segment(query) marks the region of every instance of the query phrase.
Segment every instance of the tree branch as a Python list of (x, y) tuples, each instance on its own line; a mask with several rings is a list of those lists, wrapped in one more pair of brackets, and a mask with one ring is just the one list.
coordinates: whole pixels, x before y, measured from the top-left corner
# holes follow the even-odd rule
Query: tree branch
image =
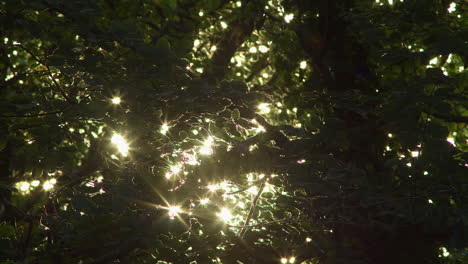
[(65, 98), (65, 100), (71, 104), (75, 104), (75, 103), (66, 93), (63, 89), (58, 83), (53, 76), (51, 72), (51, 70), (47, 64), (46, 64), (40, 59), (30, 51), (22, 45), (20, 44), (15, 44), (15, 46), (17, 46), (24, 50), (25, 51), (35, 60), (46, 68), (48, 72), (48, 74), (52, 81), (59, 91), (61, 95)]
[(216, 82), (223, 79), (227, 71), (230, 60), (240, 46), (252, 33), (254, 29), (263, 26), (264, 18), (263, 13), (264, 9), (264, 5), (258, 5), (254, 5), (256, 10), (250, 10), (251, 6), (247, 5), (240, 10), (238, 19), (229, 25), (228, 29), (225, 33), (221, 40), (217, 45), (217, 49), (213, 55), (212, 58), (207, 67), (202, 75), (202, 79), (206, 79), (210, 82)]
[(43, 116), (58, 114), (62, 113), (66, 110), (60, 110), (56, 111), (50, 112), (36, 114), (30, 115), (26, 114), (12, 115), (0, 115), (0, 118), (15, 118), (13, 117), (22, 118), (31, 118)]
[(250, 221), (252, 218), (255, 211), (258, 200), (260, 197), (263, 191), (265, 184), (267, 178), (265, 178), (260, 187), (259, 190), (251, 204), (251, 206), (248, 215), (244, 224), (245, 227), (243, 228), (239, 231), (239, 236), (242, 238), (244, 236), (248, 226), (249, 226)]
[(432, 116), (443, 120), (448, 122), (461, 123), (468, 123), (468, 116), (459, 116), (447, 114), (439, 113), (435, 113), (430, 111), (426, 111), (427, 114)]

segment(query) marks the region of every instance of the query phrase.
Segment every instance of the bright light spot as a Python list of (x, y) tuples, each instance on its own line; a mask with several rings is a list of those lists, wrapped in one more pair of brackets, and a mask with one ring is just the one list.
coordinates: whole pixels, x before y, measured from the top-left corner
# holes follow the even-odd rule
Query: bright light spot
[(245, 207), (245, 203), (241, 202), (239, 202), (235, 205), (238, 207), (244, 209)]
[(447, 63), (451, 63), (453, 58), (453, 54), (451, 53), (450, 53), (447, 59)]
[(419, 155), (419, 151), (412, 151), (411, 154), (412, 157), (418, 157)]
[(209, 198), (204, 198), (200, 200), (200, 204), (203, 205), (205, 205), (210, 201)]
[(256, 53), (257, 52), (257, 48), (255, 47), (251, 47), (249, 50), (250, 53)]
[(204, 142), (204, 146), (211, 146), (214, 142), (214, 138), (210, 136), (210, 137), (207, 138)]
[(268, 78), (269, 77), (268, 73), (263, 73), (262, 76), (264, 78)]
[(438, 57), (435, 57), (429, 61), (429, 65), (430, 64), (434, 65), (438, 63)]
[(393, 138), (393, 134), (389, 133), (388, 136), (389, 138)]
[(9, 39), (6, 37), (4, 39), (4, 44), (6, 44), (7, 43)]
[(52, 189), (54, 186), (50, 181), (45, 181), (43, 184), (43, 189), (47, 191), (48, 190)]
[(249, 193), (255, 195), (258, 193), (258, 188), (255, 186), (250, 187), (247, 191)]
[(199, 163), (197, 159), (196, 160), (196, 156), (195, 154), (191, 154), (185, 153), (184, 156), (184, 163), (190, 165), (198, 165)]
[(226, 181), (224, 181), (219, 184), (219, 188), (223, 189), (224, 191), (228, 191), (229, 189), (229, 183)]
[(203, 155), (212, 155), (213, 153), (213, 151), (212, 147), (211, 147), (214, 142), (213, 136), (212, 138), (211, 136), (205, 140), (202, 147), (200, 148), (199, 153)]
[(428, 198), (428, 203), (431, 204), (433, 204), (433, 200), (429, 199)]
[(165, 135), (168, 131), (170, 127), (165, 123), (163, 124), (162, 125), (160, 131), (161, 134)]
[(274, 192), (275, 190), (275, 186), (267, 182), (266, 182), (264, 187), (263, 192), (267, 193), (270, 192)]
[(222, 209), (218, 214), (217, 212), (217, 216), (221, 218), (222, 221), (226, 222), (230, 221), (233, 217), (232, 213), (226, 208), (222, 208)]
[(297, 113), (297, 109), (298, 111), (297, 107), (294, 107), (293, 110), (294, 113)]
[(239, 2), (236, 2), (237, 7), (241, 7), (242, 6), (242, 2), (241, 1), (237, 1)]
[(260, 124), (255, 130), (255, 132), (259, 133), (264, 132), (267, 130), (262, 126)]
[(120, 153), (125, 157), (128, 155), (129, 147), (124, 138), (120, 135), (116, 133), (112, 136), (111, 142), (116, 145)]
[(262, 103), (260, 104), (259, 104), (257, 108), (260, 110), (260, 114), (266, 114), (270, 113), (271, 109), (270, 108), (270, 104), (266, 103)]
[(287, 258), (281, 258), (281, 262), (282, 264), (286, 264), (288, 262)]
[(448, 139), (447, 137), (447, 142), (448, 142), (454, 146), (456, 146), (454, 139), (455, 138), (450, 137)]
[(268, 51), (269, 49), (267, 47), (263, 45), (262, 45), (260, 46), (259, 46), (258, 50), (263, 53), (269, 52)]
[(247, 179), (249, 182), (253, 182), (254, 180), (254, 174), (250, 173), (248, 174), (247, 175)]
[(305, 61), (301, 61), (300, 64), (300, 69), (306, 69), (307, 65), (307, 62)]
[(21, 182), (20, 184), (19, 182), (19, 187), (20, 191), (25, 192), (29, 190), (30, 186), (31, 185), (27, 182)]
[(388, 3), (391, 5), (393, 5), (393, 0), (388, 0)]
[(182, 170), (182, 169), (181, 165), (174, 165), (169, 167), (169, 171), (168, 171), (165, 176), (168, 180), (169, 179), (173, 176), (179, 174)]
[(307, 237), (306, 239), (306, 243), (309, 243), (313, 240), (311, 238)]
[(199, 153), (203, 155), (212, 155), (213, 153), (213, 152), (212, 148), (206, 147), (204, 146), (200, 148)]
[(31, 186), (36, 187), (40, 185), (40, 181), (39, 180), (35, 180), (31, 182)]
[(391, 151), (391, 150), (390, 146), (386, 146), (386, 151)]
[(54, 178), (53, 178), (49, 180), (51, 184), (56, 184), (57, 182), (58, 181)]
[(412, 165), (412, 164), (408, 162), (406, 165), (407, 167), (411, 167)]
[(295, 257), (291, 257), (289, 260), (289, 263), (295, 263)]
[(218, 186), (216, 185), (208, 185), (207, 187), (209, 191), (213, 192), (217, 190), (218, 190)]
[(424, 171), (423, 174), (424, 175), (428, 175), (429, 174), (428, 171)]
[(116, 97), (112, 98), (112, 103), (115, 104), (120, 104), (121, 102), (121, 98), (119, 97)]
[(294, 14), (288, 14), (284, 16), (284, 21), (285, 19), (286, 23), (290, 23), (293, 19), (294, 18)]
[(221, 21), (221, 25), (223, 29), (225, 29), (229, 26), (223, 21)]
[(298, 164), (302, 164), (306, 162), (306, 160), (304, 159), (299, 160), (297, 162)]
[(217, 47), (218, 46), (213, 45), (210, 49), (210, 51), (213, 51), (211, 52), (216, 51)]
[(12, 52), (14, 56), (15, 56), (19, 53), (15, 50)]
[(200, 44), (200, 40), (196, 39), (194, 41), (194, 47), (198, 47)]
[[(442, 251), (442, 256), (444, 257), (448, 257), (450, 254), (448, 250), (444, 247), (440, 247), (439, 250)], [(441, 256), (440, 254), (439, 257)]]
[(249, 148), (250, 153), (251, 152), (255, 150), (257, 147), (258, 149), (258, 145), (256, 144), (252, 145), (250, 145)]
[(174, 219), (178, 214), (182, 212), (180, 206), (169, 206), (168, 208), (168, 212), (170, 219)]
[(201, 73), (203, 73), (203, 68), (198, 68), (197, 67), (196, 72)]
[(204, 16), (204, 12), (202, 11), (200, 11), (199, 14), (200, 17), (203, 17)]
[(455, 11), (456, 9), (456, 3), (454, 2), (452, 2), (447, 10), (450, 14), (451, 13)]

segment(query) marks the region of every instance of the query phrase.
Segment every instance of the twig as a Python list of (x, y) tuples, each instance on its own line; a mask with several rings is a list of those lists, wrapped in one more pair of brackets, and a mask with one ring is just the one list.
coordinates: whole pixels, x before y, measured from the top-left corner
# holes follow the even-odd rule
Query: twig
[(468, 116), (459, 116), (447, 114), (430, 112), (428, 110), (427, 114), (443, 120), (448, 122), (463, 123), (468, 123)]
[[(249, 228), (262, 227), (267, 225), (271, 225), (277, 223), (284, 222), (289, 220), (292, 218), (284, 218), (279, 220), (267, 222), (266, 223), (262, 223), (254, 225), (240, 225), (242, 226), (236, 225), (228, 225), (229, 227), (236, 228), (246, 229)], [(322, 231), (324, 230), (319, 230)]]
[(53, 76), (51, 72), (51, 70), (47, 64), (46, 64), (40, 59), (30, 51), (22, 45), (20, 44), (15, 44), (15, 46), (17, 46), (24, 50), (25, 51), (30, 55), (32, 56), (34, 60), (43, 65), (48, 70), (48, 74), (52, 81), (59, 90), (60, 94), (65, 98), (65, 100), (71, 104), (75, 104), (75, 103), (66, 93), (63, 89), (58, 83)]
[[(249, 213), (246, 219), (244, 226), (249, 226), (250, 221), (252, 218), (255, 211), (258, 200), (260, 197), (263, 191), (267, 178), (265, 178), (260, 187), (258, 192), (257, 192), (256, 196), (252, 202), (249, 212)], [(243, 228), (239, 231), (239, 235), (242, 239), (244, 235), (247, 229), (248, 228)]]
[[(242, 15), (235, 21), (229, 25), (222, 38), (217, 45), (218, 49), (214, 53), (210, 61), (206, 70), (201, 77), (206, 80), (210, 81), (218, 81), (224, 78), (229, 66), (230, 60), (241, 45), (252, 33), (255, 28), (257, 29), (263, 25), (264, 19), (263, 15), (264, 9), (264, 5), (257, 5), (254, 11), (254, 15)], [(245, 14), (244, 10), (248, 7), (243, 7), (240, 11), (241, 14)]]
[(0, 118), (8, 118), (12, 117), (25, 118), (29, 118), (42, 116), (51, 115), (62, 113), (66, 110), (59, 110), (57, 111), (49, 112), (45, 113), (41, 113), (32, 115), (22, 114), (24, 115), (0, 115)]

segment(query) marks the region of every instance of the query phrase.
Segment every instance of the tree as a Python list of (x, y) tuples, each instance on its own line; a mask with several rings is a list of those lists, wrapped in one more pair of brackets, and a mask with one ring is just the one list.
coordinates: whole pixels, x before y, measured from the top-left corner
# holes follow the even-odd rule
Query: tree
[(0, 131), (1, 262), (6, 263), (460, 263), (467, 260), (467, 148), (466, 131), (467, 35), (466, 4), (461, 1), (430, 0), (398, 1), (274, 0), (266, 1), (186, 0), (88, 1), (32, 0), (0, 0), (1, 50)]

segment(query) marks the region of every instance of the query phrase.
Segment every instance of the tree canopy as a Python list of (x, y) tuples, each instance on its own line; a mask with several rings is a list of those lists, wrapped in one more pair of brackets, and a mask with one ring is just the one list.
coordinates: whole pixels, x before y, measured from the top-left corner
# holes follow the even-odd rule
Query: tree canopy
[(325, 263), (330, 264), (351, 263), (464, 263), (468, 262), (467, 227), (468, 177), (467, 131), (468, 35), (467, 4), (463, 1), (433, 0), (236, 0), (0, 0), (0, 263), (200, 263)]

